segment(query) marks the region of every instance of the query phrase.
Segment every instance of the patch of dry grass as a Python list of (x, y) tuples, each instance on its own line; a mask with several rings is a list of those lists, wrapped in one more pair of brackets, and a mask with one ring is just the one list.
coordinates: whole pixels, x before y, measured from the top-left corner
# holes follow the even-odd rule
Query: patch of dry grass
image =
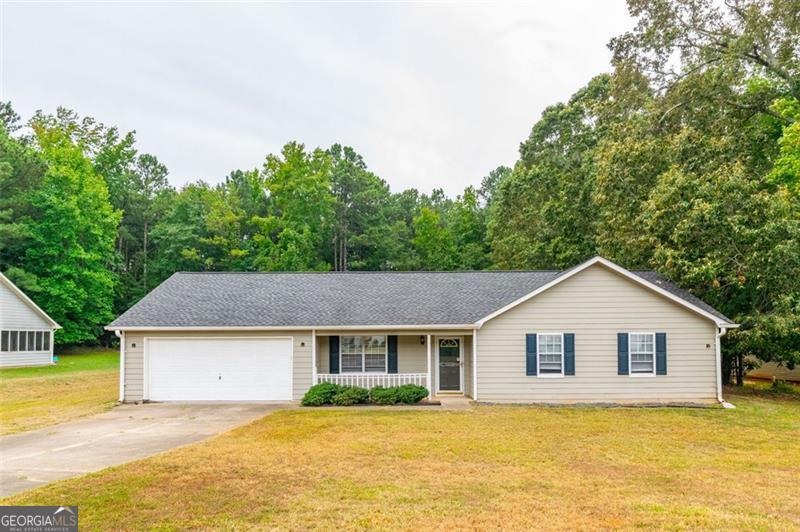
[(482, 406), (472, 411), (369, 409), (290, 410), (281, 412), (205, 442), (75, 480), (64, 481), (7, 499), (2, 504), (78, 504), (83, 528), (124, 529), (245, 529), (249, 528), (444, 529), (598, 529), (602, 528), (795, 529), (800, 525), (800, 403), (755, 397), (731, 396), (738, 410), (707, 409), (555, 408)]
[(88, 353), (61, 355), (58, 365), (32, 368), (0, 369), (0, 435), (26, 431), (105, 411), (112, 407), (118, 398), (118, 355), (115, 351), (95, 349)]

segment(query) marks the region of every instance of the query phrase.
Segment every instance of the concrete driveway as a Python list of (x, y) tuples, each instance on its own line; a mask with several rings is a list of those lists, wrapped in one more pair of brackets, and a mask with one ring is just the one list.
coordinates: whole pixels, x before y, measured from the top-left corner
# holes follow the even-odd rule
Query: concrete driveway
[(159, 404), (121, 405), (108, 412), (93, 417), (52, 426), (24, 433), (0, 437), (0, 496), (5, 496), (49, 483), (53, 481), (81, 475), (142, 458), (180, 446), (199, 441), (213, 435), (247, 423), (285, 406), (275, 404), (163, 403)]

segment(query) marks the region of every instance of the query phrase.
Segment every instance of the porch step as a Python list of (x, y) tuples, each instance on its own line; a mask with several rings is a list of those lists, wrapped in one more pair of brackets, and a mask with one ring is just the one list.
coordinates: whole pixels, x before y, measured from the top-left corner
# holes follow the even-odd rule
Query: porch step
[(452, 410), (469, 410), (471, 407), (471, 399), (463, 395), (454, 395), (450, 394), (444, 395), (440, 393), (433, 398), (441, 403), (443, 409)]

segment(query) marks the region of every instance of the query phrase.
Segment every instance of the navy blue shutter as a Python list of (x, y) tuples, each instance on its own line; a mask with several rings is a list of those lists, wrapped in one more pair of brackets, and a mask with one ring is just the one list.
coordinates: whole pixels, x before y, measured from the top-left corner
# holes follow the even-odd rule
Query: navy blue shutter
[(526, 334), (526, 375), (537, 375), (537, 334)]
[(574, 333), (564, 333), (564, 375), (575, 375), (575, 337)]
[(329, 336), (329, 363), (330, 373), (335, 374), (339, 374), (339, 352), (340, 336)]
[(628, 333), (618, 333), (618, 375), (628, 375), (629, 373), (628, 339)]
[(392, 374), (392, 373), (396, 374), (398, 371), (398, 365), (397, 336), (388, 336), (388, 347), (387, 354), (388, 352), (387, 369), (388, 373)]
[(655, 336), (656, 364), (656, 375), (667, 375), (667, 363), (666, 340), (666, 333), (656, 333)]

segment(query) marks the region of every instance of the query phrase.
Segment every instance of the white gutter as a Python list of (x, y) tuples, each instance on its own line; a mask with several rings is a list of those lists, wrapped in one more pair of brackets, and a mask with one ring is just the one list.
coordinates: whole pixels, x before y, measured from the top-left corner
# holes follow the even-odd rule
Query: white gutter
[(315, 329), (319, 332), (358, 330), (398, 331), (409, 330), (473, 330), (481, 326), (474, 324), (432, 324), (430, 325), (379, 325), (357, 326), (322, 326), (318, 325), (296, 326), (190, 326), (168, 327), (147, 326), (125, 327), (105, 327), (105, 330), (118, 332), (119, 331), (305, 331)]
[(728, 330), (724, 327), (719, 327), (715, 335), (715, 351), (716, 365), (717, 387), (717, 399), (719, 403), (725, 403), (722, 394), (722, 387), (721, 346), (721, 337), (725, 335)]
[(124, 395), (125, 387), (124, 389), (125, 371), (125, 333), (119, 330), (115, 330), (115, 334), (120, 340), (120, 372), (119, 395), (119, 402), (124, 402)]

